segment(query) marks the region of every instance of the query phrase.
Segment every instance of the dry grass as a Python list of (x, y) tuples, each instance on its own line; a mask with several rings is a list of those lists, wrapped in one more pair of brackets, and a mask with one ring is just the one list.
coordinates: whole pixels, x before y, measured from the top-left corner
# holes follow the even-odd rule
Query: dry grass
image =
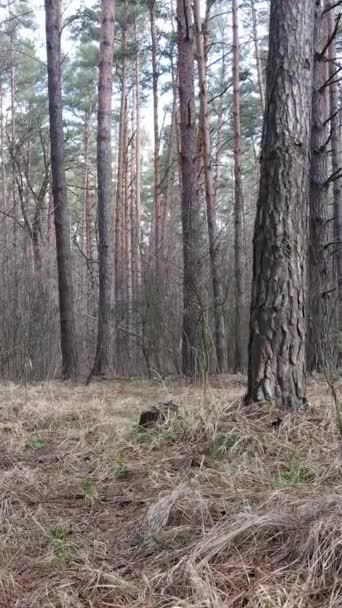
[[(334, 411), (326, 386), (317, 380), (310, 383), (310, 407), (304, 412), (285, 415), (265, 407), (246, 408), (239, 403), (244, 389), (238, 377), (215, 381), (204, 397), (202, 388), (171, 381), (161, 384), (138, 381), (98, 382), (88, 387), (54, 383), (23, 387), (8, 385), (0, 387), (0, 608), (103, 608), (107, 607), (148, 608), (329, 608), (342, 606), (342, 461)], [(138, 433), (137, 422), (140, 409), (171, 399), (180, 406), (180, 414), (155, 430)]]

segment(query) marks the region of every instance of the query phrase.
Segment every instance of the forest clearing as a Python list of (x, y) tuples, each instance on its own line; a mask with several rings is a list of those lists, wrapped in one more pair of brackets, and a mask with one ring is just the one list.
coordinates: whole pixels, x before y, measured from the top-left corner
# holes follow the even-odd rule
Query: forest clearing
[[(337, 431), (336, 414), (328, 388), (321, 379), (311, 379), (308, 386), (309, 406), (304, 412), (278, 411), (265, 406), (243, 406), (240, 401), (245, 391), (245, 379), (226, 375), (204, 388), (175, 379), (154, 382), (139, 380), (98, 381), (87, 387), (69, 383), (53, 382), (27, 386), (3, 385), (0, 390), (1, 479), (0, 556), (0, 608), (48, 608), (122, 608), (223, 608), (329, 607), (341, 605), (342, 484), (341, 439)], [(139, 413), (147, 408), (170, 400), (179, 407), (178, 413), (159, 426), (138, 431)]]

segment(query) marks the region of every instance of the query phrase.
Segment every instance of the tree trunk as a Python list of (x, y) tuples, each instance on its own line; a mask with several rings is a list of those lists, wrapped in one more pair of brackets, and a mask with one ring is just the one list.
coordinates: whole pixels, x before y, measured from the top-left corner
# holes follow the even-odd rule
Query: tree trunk
[(163, 180), (164, 192), (164, 200), (162, 213), (161, 230), (160, 241), (161, 239), (161, 256), (163, 263), (163, 272), (167, 272), (166, 262), (168, 255), (167, 251), (168, 249), (168, 240), (169, 236), (168, 231), (168, 224), (171, 202), (172, 166), (174, 151), (174, 141), (176, 126), (176, 108), (177, 110), (176, 96), (174, 95), (171, 114), (171, 121), (166, 162), (165, 175)]
[(52, 179), (52, 170), (50, 169), (49, 179), (48, 192), (48, 198), (47, 207), (48, 205), (47, 214), (47, 241), (48, 247), (49, 249), (52, 243), (53, 231), (53, 223), (54, 209)]
[(126, 81), (127, 75), (126, 46), (126, 31), (124, 28), (122, 36), (122, 63), (121, 86), (120, 116), (119, 121), (119, 135), (118, 150), (117, 173), (116, 203), (115, 216), (115, 254), (114, 258), (115, 262), (115, 293), (121, 293), (123, 282), (123, 238), (124, 190), (123, 186), (124, 180), (124, 162), (125, 150), (124, 152), (125, 141), (126, 121), (127, 85)]
[(322, 0), (315, 3), (315, 28), (314, 37), (315, 53), (312, 104), (311, 164), (310, 173), (309, 224), (308, 291), (308, 313), (307, 366), (309, 371), (322, 371), (327, 363), (329, 321), (326, 295), (328, 282), (328, 271), (326, 246), (327, 236), (328, 158), (327, 142), (328, 138), (328, 90), (324, 85), (328, 77), (328, 65), (325, 58), (321, 60), (320, 53), (326, 42), (327, 33), (322, 13)]
[(277, 406), (296, 407), (305, 403), (305, 284), (307, 217), (307, 201), (308, 197), (312, 92), (314, 0), (273, 0), (271, 7), (265, 121), (262, 143), (260, 186), (254, 236), (254, 252), (250, 327), (247, 401), (263, 402), (270, 401)]
[(61, 58), (60, 37), (61, 33), (60, 16), (60, 0), (45, 0), (47, 57), (48, 71), (48, 85), (50, 128), (51, 154), (52, 180), (54, 211), (54, 219), (56, 239), (60, 317), (62, 363), (62, 373), (64, 377), (71, 377), (78, 374), (78, 360), (76, 339), (72, 270), (72, 263), (70, 243), (70, 229), (66, 197), (64, 154), (64, 143), (61, 80)]
[(17, 269), (18, 257), (17, 253), (19, 249), (18, 236), (18, 227), (17, 223), (18, 217), (17, 201), (16, 196), (16, 171), (15, 160), (16, 152), (15, 148), (16, 144), (16, 68), (15, 57), (16, 35), (16, 18), (12, 11), (10, 0), (8, 2), (10, 29), (10, 96), (11, 118), (11, 138), (10, 142), (11, 154), (11, 193), (12, 203), (11, 213), (14, 219), (13, 224), (13, 238), (14, 266), (15, 276), (17, 273)]
[(257, 13), (255, 5), (255, 0), (251, 0), (252, 23), (253, 33), (253, 37), (255, 53), (257, 73), (257, 79), (260, 99), (261, 113), (264, 114), (265, 104), (265, 98), (263, 82), (261, 64), (259, 52), (258, 37), (257, 17)]
[[(8, 213), (7, 212), (7, 190), (6, 183), (5, 160), (5, 149), (4, 126), (4, 91), (2, 83), (0, 86), (0, 128), (1, 150), (1, 209), (4, 214)], [(5, 214), (2, 219), (2, 266), (5, 273), (7, 272), (7, 218)]]
[(209, 251), (212, 284), (214, 303), (215, 333), (215, 346), (217, 366), (217, 372), (225, 372), (226, 365), (225, 333), (223, 307), (223, 292), (219, 269), (220, 261), (220, 239), (218, 234), (216, 213), (214, 184), (212, 171), (210, 154), (211, 150), (208, 114), (207, 79), (204, 46), (204, 39), (201, 22), (200, 13), (200, 0), (194, 0), (194, 7), (195, 26), (196, 36), (196, 47), (200, 93), (200, 124), (205, 182)]
[[(333, 257), (333, 265), (334, 277), (336, 288), (336, 327), (339, 333), (342, 331), (342, 246), (338, 243), (342, 243), (342, 183), (341, 179), (342, 163), (342, 154), (340, 134), (340, 125), (342, 116), (339, 99), (339, 91), (337, 79), (339, 78), (337, 71), (339, 66), (337, 58), (336, 39), (334, 38), (329, 48), (329, 72), (330, 84), (329, 88), (330, 102), (330, 112), (331, 120), (330, 124), (331, 140), (331, 165), (332, 173), (335, 177), (333, 184), (333, 240), (337, 245)], [(335, 25), (335, 9), (330, 8), (328, 12), (329, 25), (328, 30), (331, 36)], [(339, 366), (341, 365), (342, 353), (339, 347), (338, 360)], [(331, 2), (326, 2), (327, 8)]]
[(242, 344), (242, 319), (241, 314), (243, 307), (243, 273), (242, 268), (243, 258), (243, 231), (242, 227), (243, 205), (243, 197), (241, 175), (241, 138), (240, 115), (240, 89), (239, 72), (240, 66), (238, 9), (237, 0), (232, 0), (233, 49), (233, 126), (234, 148), (234, 227), (234, 268), (235, 290), (235, 303), (234, 301), (235, 312), (234, 316), (235, 340), (234, 372), (241, 371), (243, 365)]
[(225, 52), (223, 44), (222, 45), (221, 64), (219, 84), (221, 93), (219, 97), (217, 111), (217, 123), (216, 127), (215, 150), (215, 174), (214, 181), (215, 203), (216, 204), (220, 180), (221, 169), (220, 165), (221, 161), (222, 134), (224, 117), (225, 110), (224, 105), (224, 97), (223, 92), (225, 87), (226, 77), (226, 61)]
[(152, 77), (153, 99), (153, 112), (154, 134), (154, 166), (153, 189), (153, 199), (152, 222), (151, 238), (152, 244), (151, 250), (157, 271), (159, 270), (160, 244), (160, 233), (161, 213), (159, 192), (160, 180), (160, 148), (159, 125), (158, 105), (159, 101), (158, 90), (158, 82), (159, 78), (158, 74), (157, 55), (156, 25), (155, 20), (155, 8), (156, 4), (155, 0), (150, 0), (150, 18), (152, 53)]
[[(140, 69), (139, 54), (137, 51), (135, 61), (135, 146), (135, 170), (136, 184), (135, 193), (136, 195), (134, 209), (134, 228), (133, 263), (134, 281), (135, 297), (138, 298), (141, 291), (141, 254), (140, 249), (141, 239), (140, 235), (141, 211), (141, 147), (140, 118)], [(137, 45), (137, 39), (136, 22), (134, 22), (134, 36)]]
[(182, 368), (184, 374), (194, 375), (198, 370), (198, 355), (196, 347), (197, 322), (199, 305), (197, 293), (198, 286), (196, 277), (198, 260), (197, 256), (196, 211), (194, 203), (195, 169), (195, 125), (193, 31), (191, 4), (191, 0), (177, 0), (177, 19), (178, 65), (180, 112), (180, 145), (181, 185), (182, 189), (181, 194), (183, 241), (183, 261), (184, 267), (183, 290), (183, 328), (182, 351)]
[(114, 0), (101, 0), (101, 22), (99, 68), (98, 91), (97, 138), (97, 171), (98, 193), (98, 221), (99, 243), (99, 292), (97, 344), (94, 368), (94, 374), (111, 374), (114, 365), (113, 348), (113, 295), (114, 287), (113, 283), (112, 244), (112, 164), (111, 141), (112, 117), (112, 78), (114, 43)]

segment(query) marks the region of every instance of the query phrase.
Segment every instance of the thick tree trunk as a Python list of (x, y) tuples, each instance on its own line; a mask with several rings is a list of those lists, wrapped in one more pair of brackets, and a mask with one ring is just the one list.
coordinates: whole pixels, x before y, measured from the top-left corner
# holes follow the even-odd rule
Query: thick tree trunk
[(305, 403), (305, 282), (308, 188), (309, 184), (313, 57), (314, 0), (273, 0), (271, 4), (269, 50), (267, 77), (265, 121), (262, 144), (260, 187), (255, 228), (248, 371), (248, 389), (247, 400), (256, 402), (269, 401), (278, 406), (297, 407)]
[(215, 332), (215, 346), (217, 366), (217, 372), (224, 372), (226, 368), (225, 329), (224, 325), (223, 302), (223, 292), (219, 266), (220, 264), (220, 241), (218, 233), (215, 200), (215, 193), (210, 154), (211, 153), (210, 134), (208, 115), (207, 79), (204, 46), (204, 39), (201, 22), (200, 13), (200, 0), (194, 0), (194, 7), (195, 26), (196, 36), (196, 47), (200, 93), (200, 128), (201, 132), (205, 186), (210, 264), (214, 304)]
[(320, 53), (327, 41), (327, 32), (322, 14), (323, 4), (321, 0), (315, 3), (315, 28), (314, 37), (315, 53), (312, 104), (311, 164), (310, 173), (309, 224), (308, 291), (308, 314), (307, 367), (310, 372), (315, 370), (322, 371), (327, 364), (329, 321), (326, 295), (328, 283), (328, 268), (326, 251), (327, 233), (328, 161), (329, 161), (327, 148), (328, 136), (328, 90), (324, 85), (328, 78), (328, 65), (325, 58), (321, 58)]
[(241, 174), (241, 137), (240, 114), (240, 81), (239, 77), (240, 61), (239, 38), (239, 21), (237, 0), (232, 0), (233, 49), (233, 126), (234, 148), (234, 280), (235, 284), (234, 321), (234, 338), (235, 342), (234, 371), (237, 372), (241, 370), (243, 365), (242, 342), (242, 317), (241, 315), (243, 307), (243, 227), (242, 223), (243, 215), (243, 196)]
[[(342, 151), (340, 133), (340, 127), (342, 114), (339, 99), (339, 89), (337, 80), (340, 76), (337, 71), (338, 67), (336, 43), (335, 37), (329, 48), (329, 73), (330, 83), (329, 87), (331, 120), (330, 124), (331, 138), (331, 165), (332, 173), (335, 177), (333, 184), (333, 240), (337, 245), (334, 251), (333, 260), (333, 265), (334, 277), (336, 288), (336, 327), (339, 333), (342, 331), (342, 247), (340, 244), (342, 241), (342, 181), (341, 177), (342, 167)], [(334, 31), (335, 21), (335, 9), (328, 10), (329, 25), (328, 29), (330, 35)], [(341, 365), (342, 355), (341, 348), (339, 348), (338, 359), (339, 366)], [(326, 0), (327, 9), (331, 1)]]
[(180, 113), (180, 147), (181, 185), (182, 189), (181, 194), (183, 241), (183, 259), (184, 267), (183, 290), (183, 328), (182, 351), (182, 368), (184, 374), (193, 375), (198, 371), (198, 355), (196, 347), (196, 342), (198, 311), (199, 306), (197, 290), (197, 254), (196, 213), (194, 197), (195, 185), (195, 126), (193, 30), (191, 4), (190, 0), (177, 0), (177, 14), (178, 30), (177, 34)]
[(113, 291), (114, 293), (112, 254), (113, 250), (112, 239), (112, 164), (111, 141), (112, 117), (112, 78), (114, 43), (114, 0), (101, 0), (101, 22), (99, 68), (98, 93), (97, 138), (97, 166), (98, 200), (99, 260), (99, 292), (97, 344), (94, 368), (94, 373), (98, 375), (111, 373), (114, 365), (113, 346), (113, 326), (114, 322), (113, 307)]
[(70, 229), (66, 197), (64, 154), (64, 143), (61, 84), (60, 13), (60, 0), (45, 0), (47, 57), (48, 71), (48, 85), (50, 128), (52, 183), (54, 210), (54, 219), (56, 239), (60, 317), (62, 363), (62, 373), (65, 378), (77, 375), (78, 371), (78, 359), (76, 341), (71, 251), (70, 244)]

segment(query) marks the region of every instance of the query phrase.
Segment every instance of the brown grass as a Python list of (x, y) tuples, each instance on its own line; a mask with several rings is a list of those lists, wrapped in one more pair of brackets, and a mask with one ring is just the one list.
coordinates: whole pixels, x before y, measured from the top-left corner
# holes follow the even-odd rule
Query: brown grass
[[(327, 608), (342, 606), (342, 462), (334, 410), (326, 385), (318, 380), (310, 382), (310, 407), (303, 413), (284, 414), (265, 407), (244, 407), (239, 403), (245, 389), (240, 378), (214, 379), (204, 396), (202, 387), (179, 382), (152, 383), (141, 381), (98, 382), (88, 387), (54, 383), (23, 387), (8, 385), (0, 387), (0, 608), (103, 608), (107, 607), (148, 608)], [(180, 414), (153, 431), (137, 432), (137, 423), (140, 410), (170, 398), (180, 406)]]

